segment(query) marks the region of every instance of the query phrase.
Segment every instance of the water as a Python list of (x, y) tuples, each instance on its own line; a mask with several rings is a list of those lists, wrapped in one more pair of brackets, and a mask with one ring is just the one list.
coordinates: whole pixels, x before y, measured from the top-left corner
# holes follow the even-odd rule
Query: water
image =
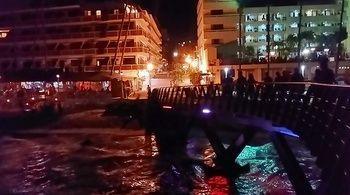
[[(144, 136), (142, 131), (110, 129), (96, 129), (78, 129), (50, 130), (50, 133), (39, 133), (33, 130), (34, 133), (27, 133), (12, 135), (3, 135), (0, 139), (0, 194), (36, 194), (40, 193), (49, 194), (57, 193), (66, 194), (180, 194), (229, 194), (228, 180), (223, 176), (217, 175), (207, 175), (206, 166), (214, 166), (213, 158), (215, 154), (206, 139), (200, 138), (192, 138), (187, 141), (187, 155), (179, 156), (160, 155), (155, 136)], [(240, 194), (294, 194), (291, 184), (279, 160), (273, 144), (269, 143), (258, 147), (248, 146), (240, 155), (237, 162), (242, 165), (249, 163), (252, 170), (235, 181)], [(305, 166), (313, 159), (303, 158)]]

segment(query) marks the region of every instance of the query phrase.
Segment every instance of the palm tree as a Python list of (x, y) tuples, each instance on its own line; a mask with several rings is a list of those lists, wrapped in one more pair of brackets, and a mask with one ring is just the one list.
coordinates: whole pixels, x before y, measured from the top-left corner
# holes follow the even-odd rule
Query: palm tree
[(298, 37), (292, 34), (290, 34), (289, 36), (288, 34), (288, 38), (287, 36), (285, 43), (286, 41), (286, 49), (290, 52), (295, 52), (297, 51), (296, 47), (297, 49), (298, 41)]
[(303, 47), (306, 47), (310, 45), (310, 43), (313, 43), (314, 42), (316, 37), (314, 33), (315, 32), (309, 31), (303, 31), (305, 32), (301, 32), (300, 35), (300, 39), (303, 44), (304, 41), (304, 43)]
[(281, 57), (283, 55), (285, 58), (286, 56), (286, 51), (285, 53), (286, 49), (286, 42), (284, 41), (277, 41), (279, 42), (274, 42), (274, 46), (277, 47), (277, 52), (279, 57)]
[(250, 60), (255, 57), (255, 51), (253, 46), (246, 46), (244, 49), (244, 53), (245, 57), (249, 58)]

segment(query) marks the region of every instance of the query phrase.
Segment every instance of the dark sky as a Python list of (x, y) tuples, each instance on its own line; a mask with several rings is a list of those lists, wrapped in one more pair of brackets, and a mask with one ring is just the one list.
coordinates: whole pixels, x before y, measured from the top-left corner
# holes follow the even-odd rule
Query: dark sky
[(137, 3), (140, 4), (144, 7), (152, 12), (157, 18), (162, 28), (168, 29), (168, 33), (171, 39), (175, 41), (190, 40), (196, 39), (196, 6), (197, 0), (133, 0)]

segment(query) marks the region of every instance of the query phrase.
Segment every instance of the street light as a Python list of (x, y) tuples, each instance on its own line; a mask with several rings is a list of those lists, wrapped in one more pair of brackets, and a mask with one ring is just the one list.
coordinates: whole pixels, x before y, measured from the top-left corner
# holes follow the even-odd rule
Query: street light
[(225, 76), (226, 79), (228, 76), (228, 74), (229, 68), (225, 67), (227, 68), (224, 68)]
[(57, 94), (59, 91), (59, 87), (60, 79), (60, 75), (58, 74), (56, 74), (57, 82)]
[(174, 57), (178, 57), (178, 52), (176, 51), (174, 51), (173, 54)]
[(305, 71), (306, 67), (305, 65), (301, 65), (300, 69), (301, 67), (301, 72), (304, 78), (305, 75)]

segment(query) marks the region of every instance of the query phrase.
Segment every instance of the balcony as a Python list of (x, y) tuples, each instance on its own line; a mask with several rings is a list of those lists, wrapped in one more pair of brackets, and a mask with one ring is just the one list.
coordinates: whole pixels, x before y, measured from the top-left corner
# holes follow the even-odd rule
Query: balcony
[[(18, 18), (14, 20), (12, 19), (8, 19), (0, 21), (0, 26), (17, 26), (15, 27), (23, 26), (38, 25), (39, 22), (46, 24), (52, 24), (67, 23), (65, 24), (87, 22), (100, 21), (122, 20), (123, 16), (122, 14), (109, 14), (111, 15), (93, 16), (85, 16), (71, 17), (51, 18), (27, 18), (26, 20), (22, 20)], [(142, 13), (134, 13), (136, 14), (131, 14), (131, 19), (143, 19), (149, 22), (149, 19)]]
[[(36, 56), (34, 57), (45, 56), (67, 56), (88, 55), (100, 55), (107, 54), (111, 55), (115, 53), (116, 49), (112, 48), (100, 48), (102, 49), (97, 48), (93, 48), (91, 49), (72, 49), (58, 50), (38, 51), (31, 51), (25, 52), (27, 51), (21, 51), (16, 53), (6, 52), (0, 53), (0, 57), (5, 58), (11, 58), (15, 56), (27, 57), (31, 57)], [(148, 53), (149, 49), (145, 47), (126, 47), (124, 51), (126, 53), (140, 53), (138, 52)], [(119, 48), (117, 52), (118, 53), (122, 53), (123, 49)]]
[[(89, 39), (100, 38), (113, 37), (117, 37), (120, 31), (116, 30), (115, 31), (99, 32), (94, 31), (92, 32), (69, 33), (61, 34), (45, 34), (40, 37), (40, 34), (34, 35), (21, 35), (17, 36), (13, 35), (10, 34), (5, 40), (10, 41), (14, 40), (17, 41), (31, 41), (39, 39), (44, 40), (57, 40), (64, 39), (62, 40), (71, 39)], [(143, 30), (130, 30), (127, 34), (127, 32), (128, 31), (124, 30), (121, 32), (121, 36), (127, 36), (125, 35), (132, 36), (142, 36), (149, 37), (150, 35)]]

